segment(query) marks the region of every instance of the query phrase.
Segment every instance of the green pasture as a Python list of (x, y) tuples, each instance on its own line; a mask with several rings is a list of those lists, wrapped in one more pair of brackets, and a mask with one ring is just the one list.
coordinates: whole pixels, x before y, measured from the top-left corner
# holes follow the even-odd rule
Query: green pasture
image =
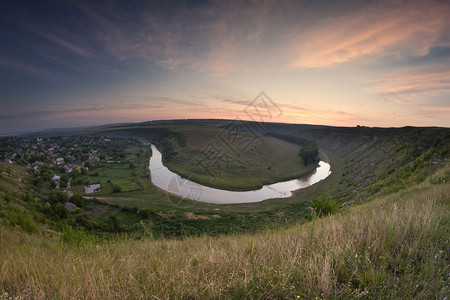
[(312, 173), (316, 165), (305, 166), (298, 154), (301, 146), (274, 138), (243, 133), (229, 132), (221, 128), (212, 127), (194, 126), (185, 127), (173, 126), (171, 130), (177, 130), (183, 133), (187, 141), (186, 146), (180, 146), (174, 141), (170, 141), (177, 154), (171, 159), (165, 162), (168, 168), (186, 178), (213, 187), (231, 190), (250, 190), (259, 188), (263, 185), (300, 177)]

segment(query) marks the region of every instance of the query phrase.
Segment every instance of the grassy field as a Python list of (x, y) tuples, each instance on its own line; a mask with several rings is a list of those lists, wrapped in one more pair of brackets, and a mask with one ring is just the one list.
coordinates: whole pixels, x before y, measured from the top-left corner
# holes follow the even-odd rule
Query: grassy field
[(79, 246), (60, 242), (57, 233), (49, 236), (29, 235), (18, 229), (0, 228), (0, 292), (2, 299), (49, 298), (70, 299), (74, 298), (93, 299), (309, 299), (442, 299), (449, 295), (449, 227), (450, 185), (422, 183), (416, 187), (345, 210), (337, 215), (313, 221), (278, 231), (268, 231), (254, 235), (188, 238), (181, 240), (154, 240), (150, 237), (140, 241), (127, 239), (99, 242), (86, 237)]
[(182, 132), (187, 142), (181, 145), (175, 140), (170, 141), (177, 154), (171, 159), (166, 161), (167, 168), (193, 181), (217, 188), (232, 190), (250, 190), (262, 187), (262, 185), (300, 177), (312, 173), (316, 165), (305, 166), (298, 154), (301, 146), (273, 138), (254, 135), (247, 133), (237, 133), (214, 127), (196, 126), (167, 126), (175, 132)]
[(119, 186), (121, 191), (122, 192), (126, 192), (146, 189), (150, 187), (148, 167), (148, 156), (150, 156), (151, 150), (143, 144), (140, 146), (126, 146), (126, 162), (113, 162), (111, 163), (103, 162), (93, 170), (89, 171), (87, 175), (78, 176), (72, 185), (73, 192), (79, 194), (84, 194), (84, 185), (87, 183), (92, 184), (97, 183), (101, 183), (101, 191), (93, 194), (98, 195), (109, 195), (114, 193), (114, 185)]

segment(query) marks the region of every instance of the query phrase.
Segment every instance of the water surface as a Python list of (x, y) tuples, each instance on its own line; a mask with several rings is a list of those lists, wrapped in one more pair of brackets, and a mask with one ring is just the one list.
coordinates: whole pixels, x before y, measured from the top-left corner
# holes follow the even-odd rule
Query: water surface
[(284, 198), (291, 197), (294, 192), (300, 189), (308, 187), (324, 179), (331, 174), (330, 165), (324, 161), (320, 161), (318, 166), (314, 173), (304, 178), (285, 181), (263, 186), (261, 189), (249, 191), (230, 191), (207, 187), (184, 178), (173, 172), (163, 165), (162, 156), (159, 150), (152, 144), (152, 156), (150, 159), (149, 167), (151, 175), (151, 180), (154, 185), (168, 192), (184, 198), (196, 201), (219, 204), (246, 203), (258, 202), (269, 199), (276, 198)]

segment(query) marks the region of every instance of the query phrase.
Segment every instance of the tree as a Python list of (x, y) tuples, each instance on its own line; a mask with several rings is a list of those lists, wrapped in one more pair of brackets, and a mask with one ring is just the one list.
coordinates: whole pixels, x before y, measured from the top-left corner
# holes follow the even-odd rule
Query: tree
[(63, 219), (67, 218), (68, 212), (67, 210), (62, 203), (56, 203), (53, 209), (54, 212), (56, 216), (57, 216), (61, 219)]
[(81, 195), (77, 194), (75, 194), (69, 198), (69, 201), (74, 204), (78, 207), (84, 207), (85, 205), (85, 200)]
[(299, 155), (302, 159), (304, 163), (305, 166), (309, 164), (313, 164), (318, 162), (319, 158), (319, 150), (317, 146), (315, 144), (311, 143), (304, 147), (299, 151)]

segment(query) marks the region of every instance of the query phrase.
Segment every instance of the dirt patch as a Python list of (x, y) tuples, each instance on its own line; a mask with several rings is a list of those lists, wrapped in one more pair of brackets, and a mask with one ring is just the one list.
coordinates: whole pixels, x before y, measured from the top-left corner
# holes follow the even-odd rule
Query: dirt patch
[(162, 217), (167, 218), (174, 217), (176, 216), (175, 212), (170, 212), (164, 213), (162, 212), (158, 212), (157, 214)]
[(84, 209), (82, 210), (85, 215), (91, 220), (96, 218), (110, 211), (110, 206), (108, 205), (101, 204), (97, 204), (92, 210), (88, 210)]
[(276, 211), (276, 215), (279, 217), (281, 217), (285, 215), (286, 214), (282, 211), (278, 211), (277, 213)]
[(209, 219), (209, 217), (208, 216), (200, 215), (196, 215), (192, 212), (186, 212), (185, 214), (188, 218), (189, 219)]

